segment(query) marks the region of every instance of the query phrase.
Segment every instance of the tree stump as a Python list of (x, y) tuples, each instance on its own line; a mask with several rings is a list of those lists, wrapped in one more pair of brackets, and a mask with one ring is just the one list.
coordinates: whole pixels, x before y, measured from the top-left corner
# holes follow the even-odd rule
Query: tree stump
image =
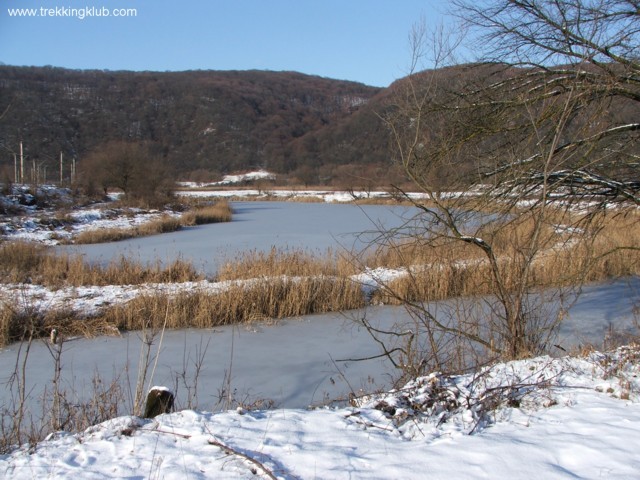
[(144, 418), (153, 418), (160, 414), (169, 413), (173, 407), (174, 395), (168, 388), (159, 386), (153, 386), (149, 391), (147, 396), (144, 414)]

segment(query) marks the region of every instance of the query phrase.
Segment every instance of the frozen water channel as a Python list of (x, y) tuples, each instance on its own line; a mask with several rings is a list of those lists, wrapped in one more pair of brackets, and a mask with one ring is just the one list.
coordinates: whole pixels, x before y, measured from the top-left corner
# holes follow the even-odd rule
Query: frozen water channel
[(314, 253), (323, 253), (327, 248), (361, 251), (368, 243), (377, 237), (381, 226), (387, 228), (410, 228), (413, 216), (418, 212), (414, 208), (393, 206), (314, 203), (275, 202), (231, 202), (234, 213), (232, 222), (193, 227), (177, 232), (113, 243), (68, 247), (58, 247), (83, 253), (89, 261), (105, 263), (122, 255), (139, 259), (144, 262), (169, 261), (178, 258), (190, 261), (207, 274), (212, 275), (220, 264), (243, 252), (254, 250), (267, 251), (274, 247), (282, 249), (302, 249)]
[[(167, 331), (162, 341), (155, 339), (152, 354), (159, 352), (158, 366), (152, 383), (174, 387), (178, 378), (177, 401), (185, 407), (187, 392), (180, 378), (183, 371), (186, 375), (187, 383), (193, 386), (196, 361), (202, 356), (202, 367), (198, 381), (198, 408), (213, 409), (228, 375), (236, 398), (242, 400), (271, 399), (280, 407), (301, 408), (344, 396), (362, 389), (368, 391), (389, 386), (393, 372), (389, 364), (379, 359), (360, 362), (343, 360), (368, 357), (380, 354), (379, 346), (352, 320), (366, 313), (367, 319), (377, 325), (387, 328), (395, 323), (409, 320), (402, 308), (386, 306), (351, 312), (314, 315), (286, 320), (276, 325), (235, 326), (204, 330)], [(633, 330), (635, 305), (640, 302), (640, 279), (588, 286), (562, 326), (557, 343), (568, 348), (581, 343), (600, 342), (611, 327), (618, 331)], [(134, 332), (121, 337), (108, 337), (72, 340), (65, 343), (62, 359), (63, 387), (81, 394), (90, 392), (92, 378), (97, 371), (105, 382), (119, 375), (121, 381), (135, 383), (141, 344), (140, 334)], [(32, 346), (29, 361), (27, 389), (36, 400), (46, 385), (50, 386), (54, 365), (44, 341), (39, 341)], [(4, 385), (15, 366), (18, 344), (0, 350), (0, 385)], [(0, 392), (0, 405), (8, 400), (8, 391), (4, 387)]]
[[(365, 310), (344, 314), (334, 313), (288, 319), (277, 324), (227, 327), (210, 330), (168, 331), (162, 340), (155, 338), (152, 354), (158, 354), (158, 366), (151, 383), (177, 388), (177, 406), (186, 406), (187, 390), (181, 378), (183, 373), (189, 386), (194, 387), (195, 366), (202, 357), (202, 366), (198, 379), (198, 409), (213, 409), (227, 378), (237, 400), (270, 399), (279, 407), (302, 408), (363, 390), (368, 391), (389, 387), (393, 372), (389, 364), (380, 359), (360, 362), (345, 359), (370, 357), (381, 353), (378, 345), (350, 317), (364, 316)], [(374, 235), (379, 226), (396, 227), (411, 224), (412, 209), (397, 207), (286, 203), (282, 202), (239, 202), (233, 204), (235, 211), (234, 222), (193, 228), (185, 231), (112, 244), (86, 246), (79, 249), (92, 261), (106, 261), (117, 255), (132, 255), (146, 261), (168, 260), (179, 256), (191, 260), (212, 275), (221, 260), (251, 249), (267, 250), (274, 246), (280, 248), (304, 248), (312, 251), (330, 248), (362, 249)], [(97, 372), (106, 383), (117, 376), (123, 382), (135, 383), (141, 344), (140, 334), (134, 332), (121, 337), (70, 340), (65, 343), (62, 358), (62, 387), (81, 395), (90, 393), (92, 379)], [(562, 327), (558, 343), (566, 347), (584, 342), (600, 342), (610, 327), (620, 331), (633, 328), (634, 310), (640, 299), (640, 281), (635, 279), (588, 287)], [(38, 399), (45, 387), (49, 388), (55, 365), (44, 341), (37, 341), (30, 352), (27, 376), (27, 390), (33, 399)], [(8, 389), (4, 387), (15, 366), (19, 345), (13, 345), (0, 350), (0, 407), (10, 402)], [(403, 308), (395, 307), (371, 307), (366, 310), (367, 319), (385, 328), (408, 320)]]

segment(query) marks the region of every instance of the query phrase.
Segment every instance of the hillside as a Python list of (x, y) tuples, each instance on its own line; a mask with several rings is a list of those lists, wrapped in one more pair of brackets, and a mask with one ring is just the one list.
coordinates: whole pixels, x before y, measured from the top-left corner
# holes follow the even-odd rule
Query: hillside
[(310, 132), (317, 132), (347, 119), (370, 101), (381, 89), (355, 83), (305, 75), (293, 72), (248, 71), (194, 71), (177, 73), (78, 71), (53, 68), (32, 68), (0, 66), (0, 113), (8, 109), (0, 123), (1, 166), (13, 170), (13, 155), (22, 139), (26, 158), (55, 166), (59, 153), (80, 159), (90, 151), (111, 140), (130, 140), (152, 142), (177, 171), (183, 174), (204, 170), (220, 174), (258, 166), (280, 173), (294, 170), (306, 161), (339, 164), (367, 160), (368, 151), (320, 158), (315, 143), (303, 140)]
[[(296, 184), (332, 184), (340, 188), (378, 188), (402, 182), (404, 177), (393, 165), (394, 152), (389, 131), (380, 117), (393, 111), (410, 89), (406, 78), (397, 81), (386, 89), (292, 72), (250, 71), (129, 72), (81, 71), (50, 68), (0, 66), (0, 181), (13, 178), (15, 154), (22, 139), (28, 170), (36, 166), (39, 172), (57, 172), (59, 154), (80, 161), (114, 141), (144, 142), (183, 180), (209, 181), (220, 179), (222, 175), (260, 168), (279, 174), (288, 174)], [(521, 74), (523, 70), (495, 64), (469, 64), (422, 72), (411, 77), (414, 93), (446, 102), (461, 90), (487, 81), (496, 82)], [(615, 126), (636, 121), (639, 106), (628, 99), (604, 99), (609, 102), (600, 112), (585, 108), (566, 128), (568, 135), (593, 123), (591, 116)], [(479, 150), (481, 156), (492, 150), (502, 152), (510, 146), (501, 133)], [(426, 137), (442, 138), (442, 120), (425, 121)], [(473, 160), (460, 155), (453, 167), (456, 171)], [(438, 178), (446, 183), (447, 171), (439, 171)]]

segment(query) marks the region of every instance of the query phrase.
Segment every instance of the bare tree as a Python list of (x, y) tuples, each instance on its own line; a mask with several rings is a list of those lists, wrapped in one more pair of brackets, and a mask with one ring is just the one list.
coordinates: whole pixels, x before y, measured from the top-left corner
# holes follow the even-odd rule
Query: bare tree
[(175, 187), (174, 175), (165, 161), (153, 153), (150, 145), (121, 141), (111, 141), (100, 146), (90, 153), (82, 162), (82, 180), (88, 193), (100, 188), (105, 195), (109, 189), (118, 189), (124, 194), (125, 200), (144, 203), (148, 206), (160, 204), (167, 201)]
[[(509, 78), (491, 83), (473, 94), (491, 97), (492, 116), (509, 114), (523, 107), (536, 112), (537, 143), (547, 145), (553, 170), (547, 173), (558, 188), (570, 187), (572, 192), (617, 201), (640, 203), (638, 175), (638, 139), (640, 124), (636, 121), (640, 112), (640, 3), (634, 0), (495, 0), (480, 2), (458, 0), (459, 12), (476, 33), (475, 41), (485, 46), (485, 59), (504, 63), (512, 72)], [(540, 168), (541, 153), (532, 149), (523, 152), (519, 161), (529, 165), (533, 183), (543, 181), (545, 170)], [(513, 162), (501, 162), (500, 169), (511, 168)], [(556, 106), (555, 110), (543, 109), (547, 105)], [(529, 130), (529, 124), (524, 123), (525, 130)]]
[[(397, 157), (414, 184), (425, 195), (419, 200), (402, 192), (420, 212), (403, 227), (380, 235), (380, 243), (408, 266), (405, 284), (386, 283), (385, 296), (408, 307), (414, 322), (394, 332), (382, 332), (363, 320), (376, 339), (394, 333), (398, 345), (385, 347), (385, 353), (410, 376), (431, 368), (441, 368), (455, 359), (458, 366), (490, 357), (515, 358), (548, 351), (567, 305), (578, 292), (594, 264), (594, 249), (609, 204), (640, 204), (638, 151), (640, 75), (637, 1), (529, 0), (491, 0), (476, 2), (456, 2), (476, 45), (482, 45), (482, 62), (450, 67), (458, 42), (448, 43), (441, 31), (428, 38), (425, 28), (415, 28), (411, 37), (413, 56), (411, 74), (396, 86), (394, 106), (384, 117), (395, 142)], [(432, 70), (417, 71), (426, 52), (433, 52)], [(459, 299), (436, 304), (431, 301), (453, 296)]]

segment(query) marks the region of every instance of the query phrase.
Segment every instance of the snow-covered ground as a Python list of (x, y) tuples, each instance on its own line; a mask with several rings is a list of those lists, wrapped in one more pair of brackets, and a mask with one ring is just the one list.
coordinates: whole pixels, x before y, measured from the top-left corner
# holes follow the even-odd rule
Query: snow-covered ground
[[(185, 190), (177, 192), (178, 195), (196, 197), (229, 198), (249, 198), (264, 199), (273, 198), (283, 200), (292, 199), (296, 200), (305, 199), (312, 199), (332, 203), (353, 202), (354, 200), (371, 199), (392, 199), (392, 194), (386, 191), (356, 191), (322, 190), (260, 189), (236, 189), (214, 190), (203, 190), (195, 188), (191, 190)], [(424, 198), (426, 195), (419, 193), (407, 193), (410, 198), (417, 199)]]
[(349, 408), (304, 410), (285, 409), (250, 411), (239, 410), (211, 413), (186, 410), (146, 420), (128, 416), (107, 421), (78, 434), (54, 434), (33, 448), (25, 446), (10, 455), (0, 456), (0, 475), (14, 479), (53, 478), (107, 479), (122, 478), (203, 479), (211, 478), (346, 479), (474, 479), (637, 478), (640, 467), (639, 351), (623, 348), (609, 355), (593, 353), (584, 358), (537, 358), (497, 365), (471, 375), (449, 377), (436, 374), (414, 380), (401, 390), (359, 400)]
[[(39, 205), (31, 191), (31, 187), (27, 185), (13, 185), (11, 195), (0, 195), (0, 213), (7, 212), (0, 216), (0, 237), (7, 239), (30, 241), (51, 245), (71, 242), (75, 236), (85, 231), (104, 229), (129, 229), (160, 218), (164, 215), (176, 216), (180, 215), (174, 211), (145, 210), (137, 208), (111, 208), (109, 203), (80, 207), (73, 205), (70, 190), (50, 185), (42, 185), (38, 187)], [(118, 195), (111, 195), (113, 200)]]
[(6, 239), (32, 241), (50, 245), (56, 245), (72, 241), (75, 236), (86, 231), (106, 229), (124, 229), (133, 228), (142, 224), (159, 219), (164, 215), (179, 216), (175, 212), (167, 211), (133, 209), (121, 210), (116, 210), (105, 208), (89, 208), (70, 212), (68, 216), (70, 223), (66, 224), (43, 221), (36, 217), (23, 217), (7, 222), (0, 222), (0, 231)]

